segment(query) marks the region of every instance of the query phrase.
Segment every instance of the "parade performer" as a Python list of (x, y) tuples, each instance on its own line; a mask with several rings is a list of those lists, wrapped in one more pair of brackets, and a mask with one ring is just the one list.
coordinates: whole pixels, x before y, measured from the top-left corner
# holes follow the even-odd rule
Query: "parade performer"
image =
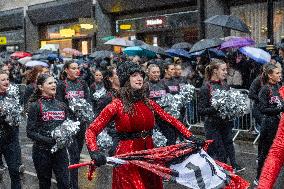
[(259, 93), (259, 108), (261, 112), (264, 116), (262, 122), (261, 129), (260, 127), (259, 148), (260, 150), (258, 160), (257, 175), (256, 179), (254, 183), (257, 184), (259, 178), (261, 173), (261, 171), (267, 155), (275, 137), (280, 119), (280, 113), (283, 112), (283, 100), (279, 93), (279, 89), (280, 87), (278, 83), (281, 81), (281, 73), (280, 69), (276, 66), (272, 64), (266, 65), (263, 73), (264, 85)]
[[(21, 151), (19, 141), (19, 127), (15, 125), (11, 125), (7, 122), (5, 113), (4, 113), (2, 109), (0, 111), (1, 115), (0, 116), (0, 154), (3, 154), (8, 167), (10, 177), (11, 181), (11, 189), (21, 189), (20, 166), (21, 168)], [(0, 100), (3, 101), (7, 95), (7, 92), (10, 84), (9, 79), (9, 77), (6, 72), (5, 72), (1, 70), (0, 73)]]
[[(152, 100), (156, 101), (161, 99), (161, 97), (165, 96), (168, 90), (169, 90), (167, 86), (162, 81), (161, 83), (160, 76), (161, 74), (159, 66), (155, 64), (150, 64), (147, 69), (148, 79), (149, 81), (147, 82), (148, 88), (149, 93), (148, 98)], [(177, 136), (176, 134), (177, 132), (175, 128), (171, 126), (172, 125), (168, 123), (157, 117), (156, 119), (156, 123), (159, 129), (162, 133), (167, 139), (167, 145), (172, 145), (176, 143)]]
[(39, 179), (39, 189), (47, 189), (51, 187), (52, 170), (55, 174), (58, 188), (60, 189), (79, 188), (71, 183), (78, 184), (72, 181), (76, 179), (72, 175), (68, 170), (69, 165), (75, 162), (75, 161), (71, 159), (69, 152), (67, 148), (61, 149), (52, 154), (51, 149), (56, 143), (55, 139), (51, 137), (51, 132), (57, 127), (61, 125), (66, 119), (68, 114), (68, 110), (66, 105), (55, 98), (56, 90), (56, 83), (54, 78), (47, 74), (42, 74), (38, 76), (36, 89), (30, 99), (30, 103), (28, 115), (27, 130), (27, 137), (33, 140), (33, 149), (32, 156), (38, 179)]
[(237, 164), (235, 156), (235, 151), (233, 143), (233, 136), (232, 134), (233, 122), (228, 119), (222, 119), (218, 111), (212, 106), (211, 101), (213, 91), (219, 89), (224, 90), (228, 90), (228, 86), (227, 86), (225, 81), (227, 73), (227, 67), (225, 62), (221, 60), (217, 59), (211, 59), (210, 64), (206, 67), (205, 72), (205, 77), (206, 81), (200, 89), (199, 98), (198, 110), (200, 114), (205, 117), (204, 125), (206, 140), (214, 140), (213, 144), (208, 148), (208, 154), (214, 159), (226, 163), (228, 158), (235, 172), (240, 171), (244, 169)]
[[(115, 152), (116, 155), (153, 148), (152, 132), (155, 120), (154, 114), (160, 117), (164, 120), (170, 123), (180, 131), (186, 138), (191, 139), (200, 145), (202, 145), (203, 141), (193, 136), (181, 122), (169, 115), (157, 104), (153, 101), (147, 98), (144, 83), (144, 78), (145, 74), (139, 65), (132, 62), (123, 62), (118, 67), (117, 73), (119, 78), (121, 88), (120, 91), (120, 97), (113, 100), (110, 104), (106, 106), (97, 118), (93, 122), (87, 130), (86, 135), (86, 143), (90, 153), (90, 156), (97, 166), (104, 165), (106, 162), (106, 158), (103, 153), (101, 153), (97, 146), (96, 141), (97, 136), (111, 120), (114, 120), (117, 136), (120, 140)], [(162, 183), (162, 179), (149, 171), (137, 167), (133, 165), (121, 165), (113, 169), (113, 178), (112, 189), (146, 189), (153, 188), (158, 189), (163, 187)]]
[(261, 172), (260, 179), (259, 177), (258, 189), (268, 189), (273, 188), (275, 182), (278, 177), (279, 174), (284, 162), (284, 145), (283, 147), (284, 141), (284, 117), (282, 116), (280, 120), (279, 126), (276, 136), (270, 149)]
[[(57, 89), (57, 91), (56, 98), (61, 101), (67, 104), (68, 106), (70, 100), (73, 98), (83, 98), (87, 100), (88, 102), (90, 101), (88, 84), (86, 84), (84, 80), (79, 79), (80, 75), (80, 73), (79, 68), (77, 63), (71, 61), (64, 63), (63, 70), (63, 80), (59, 82)], [(77, 134), (78, 154), (79, 156), (83, 148), (86, 128), (87, 124), (85, 120), (77, 120), (81, 122), (81, 128), (79, 133)]]

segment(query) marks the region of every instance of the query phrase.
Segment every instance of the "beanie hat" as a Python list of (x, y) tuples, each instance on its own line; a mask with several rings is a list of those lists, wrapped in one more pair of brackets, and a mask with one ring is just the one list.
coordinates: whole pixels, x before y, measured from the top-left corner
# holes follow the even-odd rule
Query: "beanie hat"
[(119, 64), (117, 69), (117, 73), (120, 83), (120, 85), (122, 88), (129, 79), (131, 74), (135, 73), (136, 72), (141, 73), (145, 78), (145, 73), (142, 69), (141, 66), (136, 63), (130, 61), (126, 61)]

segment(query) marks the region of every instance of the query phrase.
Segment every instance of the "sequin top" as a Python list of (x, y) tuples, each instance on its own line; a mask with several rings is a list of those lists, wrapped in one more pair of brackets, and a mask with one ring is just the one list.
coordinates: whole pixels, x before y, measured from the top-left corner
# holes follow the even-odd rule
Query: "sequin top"
[[(89, 149), (89, 150), (93, 151), (98, 149), (96, 142), (96, 138), (99, 133), (104, 129), (109, 122), (113, 119), (115, 123), (115, 127), (117, 132), (131, 132), (148, 131), (153, 129), (155, 121), (155, 114), (175, 127), (187, 138), (188, 138), (192, 135), (190, 131), (179, 121), (165, 112), (158, 104), (151, 100), (149, 102), (152, 107), (152, 110), (141, 101), (134, 103), (134, 111), (133, 115), (127, 114), (129, 113), (124, 113), (124, 107), (122, 101), (119, 99), (115, 99), (108, 105), (104, 109), (96, 119), (90, 125), (86, 132), (86, 143)], [(135, 142), (133, 142), (132, 146), (127, 146), (128, 149), (117, 150), (116, 154), (120, 154), (118, 151), (125, 152), (130, 152), (135, 150)], [(152, 148), (152, 139), (149, 135), (149, 137), (145, 138), (145, 149), (151, 146)], [(141, 139), (133, 139), (132, 141), (137, 141), (137, 143), (141, 143)]]

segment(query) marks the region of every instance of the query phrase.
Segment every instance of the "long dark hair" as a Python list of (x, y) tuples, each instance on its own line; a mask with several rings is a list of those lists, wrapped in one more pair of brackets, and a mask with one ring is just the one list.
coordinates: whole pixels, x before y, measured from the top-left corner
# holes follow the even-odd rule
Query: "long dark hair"
[(37, 79), (37, 83), (36, 83), (37, 85), (33, 93), (29, 99), (29, 102), (34, 102), (38, 100), (42, 95), (42, 91), (40, 90), (38, 86), (41, 85), (43, 85), (49, 77), (53, 77), (51, 75), (47, 74), (40, 74)]
[(61, 80), (65, 80), (67, 78), (67, 74), (65, 70), (66, 69), (70, 68), (70, 66), (73, 62), (74, 63), (78, 64), (74, 61), (66, 61), (66, 63), (64, 65), (60, 74), (60, 78)]
[(207, 81), (210, 80), (213, 74), (213, 70), (216, 69), (218, 69), (221, 64), (227, 64), (222, 60), (213, 58), (213, 60), (212, 58), (210, 64), (207, 65), (205, 69), (205, 78)]
[(140, 100), (146, 104), (151, 110), (153, 109), (149, 102), (149, 100), (147, 96), (147, 91), (145, 83), (143, 85), (141, 89), (137, 90), (135, 90), (131, 87), (130, 82), (128, 79), (123, 87), (121, 87), (120, 91), (119, 96), (122, 100), (124, 107), (124, 111), (125, 113), (129, 113), (132, 115), (134, 115), (135, 111), (134, 113), (133, 105), (136, 101)]
[(279, 68), (274, 64), (269, 63), (265, 65), (264, 64), (263, 71), (262, 75), (264, 83), (267, 84), (269, 80), (269, 75), (273, 73), (274, 69)]

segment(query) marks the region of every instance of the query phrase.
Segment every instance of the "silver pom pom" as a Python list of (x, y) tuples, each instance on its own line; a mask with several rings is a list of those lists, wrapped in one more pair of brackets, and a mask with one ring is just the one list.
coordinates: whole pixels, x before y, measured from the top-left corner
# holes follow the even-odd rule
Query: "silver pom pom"
[(78, 120), (83, 118), (84, 119), (88, 122), (92, 122), (95, 116), (93, 110), (92, 106), (84, 99), (82, 98), (72, 98), (69, 102), (69, 106), (71, 109), (75, 114)]
[(167, 145), (167, 139), (161, 132), (156, 129), (154, 129), (153, 132), (153, 140), (155, 147), (162, 147)]
[(105, 129), (98, 135), (97, 139), (97, 143), (101, 151), (102, 150), (103, 152), (107, 152), (113, 145), (113, 142), (112, 137), (108, 134), (106, 129)]
[(212, 105), (215, 109), (219, 111), (221, 117), (224, 119), (226, 118), (231, 119), (242, 116), (247, 112), (249, 108), (247, 103), (246, 101), (248, 97), (247, 96), (247, 95), (241, 93), (240, 91), (233, 89), (227, 90), (229, 91), (221, 90), (218, 89), (212, 92)]
[(165, 109), (165, 111), (176, 118), (179, 118), (180, 116), (180, 111), (183, 105), (184, 105), (190, 102), (195, 92), (195, 87), (189, 84), (187, 84), (181, 86), (179, 94), (171, 95), (173, 94), (168, 93), (159, 100), (157, 102), (159, 105)]
[(79, 124), (80, 126), (80, 122), (77, 121), (75, 122), (71, 120), (67, 119), (59, 126), (54, 129), (51, 133), (52, 139), (53, 137), (56, 141), (56, 144), (52, 147), (51, 152), (53, 153), (59, 150), (69, 146), (73, 141), (73, 136), (77, 134), (77, 133), (80, 129)]
[(19, 90), (18, 86), (14, 85), (10, 85), (8, 91), (7, 90), (7, 95), (4, 99), (0, 101), (0, 114), (3, 116), (5, 116), (5, 121), (9, 123), (10, 126), (18, 126), (25, 121), (25, 119), (23, 115), (23, 107), (20, 105)]
[(103, 86), (101, 89), (96, 91), (93, 95), (94, 99), (97, 100), (98, 100), (104, 96), (105, 96), (106, 92), (107, 92), (105, 88)]

